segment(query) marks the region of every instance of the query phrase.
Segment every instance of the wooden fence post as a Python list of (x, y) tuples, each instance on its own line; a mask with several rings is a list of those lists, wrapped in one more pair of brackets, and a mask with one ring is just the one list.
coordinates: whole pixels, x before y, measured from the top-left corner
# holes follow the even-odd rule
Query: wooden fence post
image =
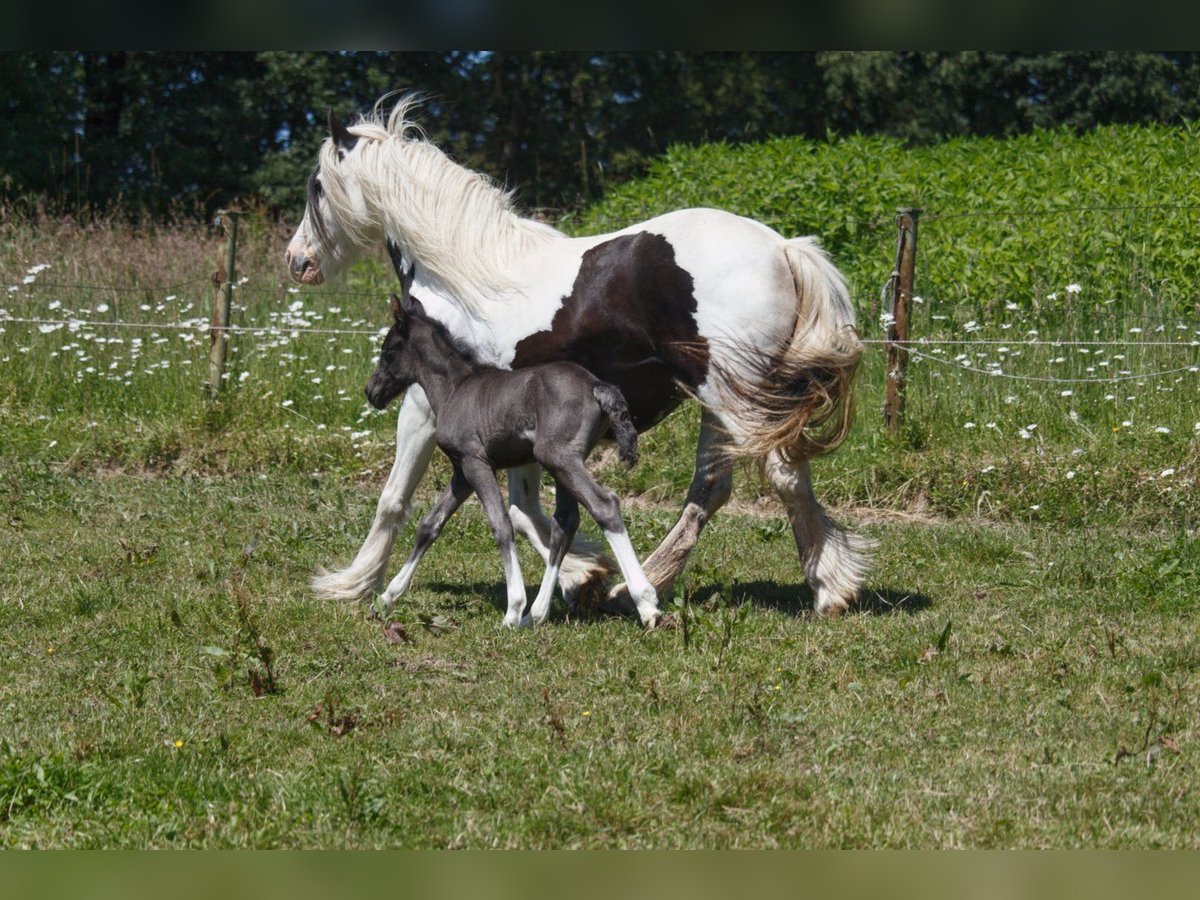
[(921, 209), (903, 208), (898, 211), (899, 235), (896, 262), (892, 287), (890, 318), (887, 325), (888, 350), (884, 420), (887, 432), (893, 436), (897, 434), (903, 413), (905, 398), (904, 381), (908, 355), (905, 346), (909, 338), (909, 317), (913, 289), (917, 243), (917, 224)]
[(213, 281), (217, 286), (217, 293), (214, 298), (212, 324), (210, 332), (211, 344), (207, 389), (210, 400), (216, 400), (222, 390), (230, 335), (228, 329), (232, 304), (232, 292), (236, 277), (237, 228), (239, 212), (223, 210), (217, 213), (217, 222), (224, 221), (227, 235), (223, 264), (220, 260)]

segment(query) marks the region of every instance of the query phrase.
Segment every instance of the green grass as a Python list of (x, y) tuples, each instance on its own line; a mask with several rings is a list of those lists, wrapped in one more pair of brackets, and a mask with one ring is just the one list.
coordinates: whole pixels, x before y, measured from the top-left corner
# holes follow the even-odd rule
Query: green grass
[[(315, 601), (304, 585), (315, 564), (352, 553), (373, 505), (373, 491), (295, 476), (201, 479), (71, 476), (30, 465), (4, 471), (0, 533), (0, 708), (7, 724), (0, 752), (0, 838), (5, 846), (136, 847), (736, 847), (1196, 847), (1189, 797), (1197, 791), (1197, 557), (1194, 541), (1139, 529), (894, 522), (860, 526), (880, 544), (863, 610), (837, 622), (814, 619), (789, 536), (775, 518), (729, 515), (712, 522), (684, 583), (689, 628), (646, 634), (631, 620), (554, 621), (534, 633), (502, 630), (498, 557), (476, 503), (465, 508), (427, 558), (414, 591), (395, 612), (408, 641), (390, 643), (364, 608)], [(635, 508), (627, 514), (643, 553), (671, 522), (667, 509)], [(524, 555), (526, 582), (535, 585), (541, 568)], [(267, 657), (277, 691), (264, 689)]]
[[(174, 323), (207, 316), (218, 236), (188, 223), (141, 230), (115, 220), (84, 225), (9, 211), (0, 216), (1, 307), (13, 316), (88, 320), (77, 330), (0, 322), (0, 842), (6, 846), (1197, 847), (1194, 824), (1200, 550), (1195, 531), (1200, 448), (1194, 209), (1160, 209), (1041, 217), (933, 217), (932, 213), (1121, 203), (1195, 202), (1179, 162), (1195, 142), (1185, 131), (1111, 129), (1082, 139), (1047, 133), (1011, 142), (959, 142), (911, 153), (887, 141), (673, 150), (645, 183), (622, 189), (572, 228), (599, 231), (687, 202), (729, 206), (792, 232), (818, 231), (853, 284), (866, 338), (879, 337), (877, 291), (893, 262), (895, 206), (924, 204), (913, 335), (932, 340), (989, 339), (1007, 344), (927, 345), (909, 366), (907, 415), (897, 438), (881, 433), (884, 353), (871, 344), (860, 375), (855, 429), (838, 452), (813, 464), (817, 495), (880, 545), (860, 611), (836, 623), (814, 619), (786, 522), (753, 474), (738, 477), (733, 504), (709, 525), (680, 585), (679, 629), (648, 634), (622, 618), (553, 623), (533, 634), (502, 631), (500, 562), (476, 503), (467, 506), (427, 558), (389, 639), (364, 608), (317, 602), (306, 588), (315, 566), (347, 562), (363, 538), (394, 449), (393, 416), (369, 411), (361, 394), (379, 339), (373, 334), (317, 334), (317, 327), (371, 332), (387, 324), (383, 300), (394, 281), (382, 259), (365, 260), (342, 285), (296, 290), (281, 277), (284, 230), (244, 217), (234, 322), (279, 328), (278, 334), (235, 337), (221, 402), (206, 403), (207, 336), (201, 331), (109, 329), (102, 322)], [(690, 479), (699, 412), (687, 404), (640, 440), (641, 462), (632, 472), (602, 454), (599, 475), (624, 496), (631, 535), (643, 555), (668, 531)], [(440, 458), (422, 487), (417, 513), (448, 476)], [(1089, 383), (1056, 380), (1171, 371), (1171, 375)], [(526, 583), (540, 580), (541, 567), (523, 547)]]

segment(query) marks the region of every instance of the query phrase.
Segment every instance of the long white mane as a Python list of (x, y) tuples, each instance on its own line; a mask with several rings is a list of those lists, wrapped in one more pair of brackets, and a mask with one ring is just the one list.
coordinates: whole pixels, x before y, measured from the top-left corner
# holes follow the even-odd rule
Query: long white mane
[[(493, 297), (512, 286), (512, 263), (542, 244), (566, 236), (550, 226), (522, 217), (515, 211), (512, 193), (501, 189), (485, 176), (459, 165), (428, 140), (409, 115), (421, 98), (405, 95), (386, 113), (378, 102), (373, 111), (348, 129), (360, 139), (356, 149), (342, 160), (333, 139), (326, 139), (320, 151), (321, 180), (331, 212), (349, 241), (364, 249), (380, 231), (398, 243), (405, 258), (414, 261), (445, 289), (468, 306)], [(356, 188), (363, 202), (355, 202)]]

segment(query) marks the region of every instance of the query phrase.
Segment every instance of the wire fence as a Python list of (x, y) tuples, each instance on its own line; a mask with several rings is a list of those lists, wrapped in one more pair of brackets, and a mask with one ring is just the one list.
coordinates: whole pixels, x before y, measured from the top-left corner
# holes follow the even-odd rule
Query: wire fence
[[(152, 332), (207, 332), (215, 339), (219, 336), (249, 338), (298, 338), (304, 335), (381, 337), (388, 327), (372, 327), (363, 319), (342, 318), (340, 326), (324, 325), (325, 314), (309, 310), (300, 314), (294, 309), (269, 313), (274, 322), (219, 325), (207, 317), (149, 320), (107, 315), (113, 309), (103, 301), (90, 310), (64, 310), (58, 315), (32, 314), (27, 306), (44, 298), (46, 292), (63, 291), (116, 298), (166, 295), (168, 302), (177, 299), (176, 294), (206, 286), (213, 290), (219, 283), (215, 276), (189, 278), (167, 284), (96, 284), (74, 281), (43, 281), (38, 278), (41, 266), (32, 268), (0, 298), (0, 333), (10, 326), (29, 326), (44, 334), (60, 330), (72, 333), (94, 329)], [(1123, 367), (1101, 374), (1065, 377), (1007, 371), (995, 362), (980, 366), (964, 355), (952, 359), (938, 354), (946, 347), (964, 349), (991, 348), (1010, 355), (1013, 348), (1153, 349), (1159, 353), (1195, 352), (1200, 346), (1200, 322), (1157, 318), (1137, 312), (1088, 309), (1088, 319), (1105, 319), (1113, 323), (1140, 322), (1121, 336), (1050, 338), (1033, 329), (1012, 337), (920, 335), (902, 342), (909, 359), (985, 376), (1039, 384), (1086, 384), (1155, 379), (1199, 371), (1193, 362), (1138, 372)], [(1122, 205), (1112, 204), (1025, 210), (979, 210), (924, 213), (921, 222), (928, 223), (973, 217), (1026, 217), (1150, 211), (1198, 211), (1200, 206), (1183, 204)], [(251, 308), (296, 301), (303, 294), (301, 303), (318, 298), (377, 298), (378, 291), (322, 288), (319, 292), (304, 292), (293, 286), (262, 288), (249, 286), (244, 278), (234, 286), (239, 301), (234, 310), (244, 317)], [(867, 350), (878, 353), (898, 345), (892, 338), (863, 336)], [(1011, 323), (971, 322), (967, 331), (982, 331), (990, 327), (1009, 328)], [(140, 311), (164, 312), (166, 303), (140, 304)], [(884, 285), (883, 294), (894, 286), (895, 271)], [(189, 312), (201, 301), (195, 300), (180, 309)], [(880, 321), (886, 331), (888, 323), (886, 312)], [(869, 308), (869, 302), (860, 302), (860, 308)]]

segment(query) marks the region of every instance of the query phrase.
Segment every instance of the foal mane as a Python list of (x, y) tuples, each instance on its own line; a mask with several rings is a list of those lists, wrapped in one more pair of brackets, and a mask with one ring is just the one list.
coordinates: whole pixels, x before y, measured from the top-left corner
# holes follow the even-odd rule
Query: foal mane
[[(463, 358), (471, 367), (475, 371), (496, 368), (480, 361), (476, 354), (476, 349), (455, 335), (441, 322), (429, 316), (423, 308), (419, 311), (408, 313), (414, 319), (428, 325), (435, 335), (440, 336), (450, 347), (452, 351)], [(414, 296), (413, 299), (420, 300)]]
[[(407, 258), (416, 262), (426, 275), (470, 308), (493, 299), (514, 285), (513, 263), (545, 242), (566, 237), (555, 228), (518, 215), (511, 191), (503, 190), (486, 176), (456, 163), (428, 139), (411, 117), (422, 98), (409, 94), (401, 97), (388, 112), (383, 109), (386, 97), (376, 103), (374, 109), (348, 128), (360, 141), (355, 153), (341, 160), (333, 139), (324, 141), (319, 155), (323, 185), (332, 211), (348, 238), (361, 248), (370, 245), (368, 234), (381, 232), (398, 243)], [(366, 204), (366, 219), (353, 202), (349, 182), (353, 176)]]

